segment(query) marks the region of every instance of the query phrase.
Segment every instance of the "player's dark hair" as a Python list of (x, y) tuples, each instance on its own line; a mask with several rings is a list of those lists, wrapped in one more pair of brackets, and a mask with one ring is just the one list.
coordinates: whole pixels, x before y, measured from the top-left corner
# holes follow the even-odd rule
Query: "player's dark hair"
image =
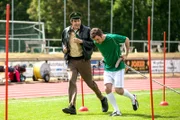
[(102, 36), (103, 33), (101, 29), (97, 28), (92, 28), (91, 32), (90, 33), (91, 38), (95, 38), (95, 36)]

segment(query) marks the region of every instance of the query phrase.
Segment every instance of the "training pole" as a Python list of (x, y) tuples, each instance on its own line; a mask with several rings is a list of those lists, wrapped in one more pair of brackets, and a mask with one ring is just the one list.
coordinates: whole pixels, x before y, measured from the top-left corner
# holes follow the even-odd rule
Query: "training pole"
[(5, 70), (6, 84), (5, 90), (6, 88), (5, 92), (6, 90), (5, 99), (5, 120), (8, 120), (8, 50), (9, 52), (8, 48), (9, 36), (9, 18), (10, 10), (10, 6), (11, 5), (7, 4), (6, 9), (6, 60), (5, 63), (6, 63), (5, 67), (6, 65)]
[(150, 37), (151, 33), (150, 35), (151, 28), (149, 27), (151, 26), (150, 15), (148, 18), (148, 50), (149, 64), (149, 69), (150, 83), (150, 94), (151, 102), (151, 106), (152, 120), (154, 120), (154, 113), (153, 100), (153, 93), (152, 88), (153, 90), (152, 85), (152, 76), (151, 63), (151, 41)]
[(82, 77), (80, 77), (81, 87), (82, 101), (82, 105), (79, 109), (79, 111), (84, 112), (84, 111), (88, 111), (88, 108), (84, 106), (84, 96), (83, 85), (83, 81)]
[[(166, 70), (166, 33), (165, 31), (163, 35), (164, 35), (163, 39), (164, 37), (164, 45), (163, 49), (164, 57), (164, 62), (163, 75), (163, 84), (165, 85), (165, 80), (166, 76), (165, 78)], [(169, 103), (165, 101), (165, 87), (164, 85), (163, 87), (163, 101), (159, 104), (162, 106), (167, 106), (168, 104)]]

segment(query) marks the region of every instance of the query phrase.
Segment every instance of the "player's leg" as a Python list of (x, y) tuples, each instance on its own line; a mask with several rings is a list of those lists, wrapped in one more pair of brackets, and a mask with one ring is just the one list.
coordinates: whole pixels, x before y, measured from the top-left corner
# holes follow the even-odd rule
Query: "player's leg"
[(104, 71), (104, 77), (105, 91), (107, 95), (107, 97), (109, 101), (112, 105), (114, 110), (111, 115), (110, 113), (110, 116), (120, 116), (121, 115), (120, 111), (116, 102), (116, 100), (112, 92), (112, 87), (114, 82), (111, 76), (113, 75), (111, 73), (113, 72), (110, 72)]
[(64, 113), (71, 114), (76, 114), (76, 102), (77, 88), (76, 83), (78, 72), (74, 64), (77, 62), (72, 60), (71, 60), (68, 65), (68, 69), (67, 73), (68, 71), (69, 81), (68, 93), (69, 97), (69, 106), (67, 108), (63, 108), (62, 110)]
[(84, 81), (88, 86), (89, 87), (95, 92), (96, 96), (100, 99), (102, 108), (102, 112), (107, 112), (108, 110), (108, 102), (106, 97), (102, 95), (102, 94), (95, 81), (92, 80), (92, 78), (91, 65), (90, 60), (85, 60), (87, 61), (83, 60), (80, 60), (76, 67), (77, 67), (80, 74), (84, 80)]
[(129, 98), (131, 100), (133, 107), (134, 110), (137, 110), (139, 105), (138, 106), (138, 102), (136, 98), (136, 95), (131, 94), (127, 89), (124, 89), (124, 69), (121, 70), (116, 72), (115, 73), (114, 77), (115, 81), (115, 85), (114, 83), (115, 90), (117, 94), (122, 95)]

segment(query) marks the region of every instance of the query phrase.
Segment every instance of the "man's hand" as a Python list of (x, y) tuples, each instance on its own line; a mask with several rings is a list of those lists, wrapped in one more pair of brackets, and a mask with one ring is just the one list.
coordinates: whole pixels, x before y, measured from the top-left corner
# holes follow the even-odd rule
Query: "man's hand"
[(63, 45), (63, 52), (66, 53), (67, 53), (67, 47)]
[(121, 56), (123, 61), (125, 61), (127, 59), (127, 55), (123, 55)]
[(74, 38), (73, 41), (74, 39), (74, 43), (79, 43), (79, 44), (84, 42), (82, 40), (78, 38)]
[(120, 57), (117, 61), (115, 65), (115, 67), (116, 69), (119, 65), (121, 61), (125, 61), (127, 59), (127, 55), (124, 55), (120, 56)]

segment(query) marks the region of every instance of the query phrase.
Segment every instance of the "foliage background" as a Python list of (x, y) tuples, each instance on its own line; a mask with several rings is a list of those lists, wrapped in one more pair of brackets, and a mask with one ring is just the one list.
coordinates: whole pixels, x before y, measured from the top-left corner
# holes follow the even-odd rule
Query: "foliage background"
[[(41, 0), (40, 8), (41, 21), (45, 23), (46, 34), (46, 38), (50, 38), (59, 39), (61, 38), (61, 33), (64, 28), (64, 0)], [(127, 36), (131, 38), (132, 13), (132, 0), (114, 0), (113, 9), (114, 16), (113, 17), (113, 33), (121, 34)], [(90, 0), (90, 27), (97, 27), (101, 28), (104, 32), (108, 33), (110, 32), (111, 0)], [(134, 35), (134, 40), (147, 40), (147, 16), (151, 16), (152, 0), (134, 0), (135, 4), (134, 5), (134, 27), (133, 31)], [(153, 40), (163, 40), (163, 33), (165, 30), (168, 34), (168, 18), (169, 0), (154, 0), (154, 13)], [(38, 0), (14, 0), (14, 20), (38, 21)], [(88, 0), (66, 0), (66, 26), (70, 25), (69, 18), (69, 14), (73, 11), (78, 11), (82, 13), (82, 23), (88, 26)], [(180, 41), (180, 35), (179, 37), (180, 29), (180, 14), (180, 0), (171, 0), (171, 30), (170, 28), (171, 33), (170, 40), (173, 41)], [(11, 0), (0, 0), (0, 19), (5, 19), (5, 9), (7, 3), (11, 4)], [(175, 51), (176, 46), (172, 46), (170, 51)]]

